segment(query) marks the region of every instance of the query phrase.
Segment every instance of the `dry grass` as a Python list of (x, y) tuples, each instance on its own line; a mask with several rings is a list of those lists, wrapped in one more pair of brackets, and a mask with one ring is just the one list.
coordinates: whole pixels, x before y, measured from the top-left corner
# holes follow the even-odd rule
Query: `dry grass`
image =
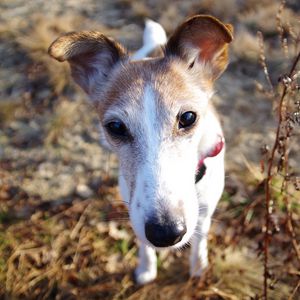
[[(242, 159), (247, 171), (237, 180), (232, 172), (227, 179), (227, 187), (217, 211), (209, 239), (211, 266), (199, 281), (190, 280), (188, 276), (188, 251), (160, 254), (158, 263), (159, 271), (157, 281), (143, 287), (136, 286), (132, 279), (132, 272), (137, 263), (137, 247), (125, 209), (118, 194), (112, 166), (116, 162), (108, 155), (101, 158), (105, 167), (94, 170), (89, 166), (85, 168), (83, 160), (79, 160), (78, 155), (88, 159), (94, 158), (87, 150), (89, 146), (88, 141), (73, 158), (68, 151), (77, 143), (65, 145), (74, 128), (83, 127), (90, 131), (94, 116), (82, 101), (82, 95), (76, 90), (75, 98), (67, 64), (57, 63), (47, 56), (48, 45), (62, 32), (84, 29), (98, 29), (136, 45), (141, 28), (113, 24), (110, 28), (99, 20), (95, 23), (75, 10), (70, 13), (65, 11), (54, 18), (35, 13), (27, 19), (15, 17), (0, 23), (0, 31), (6, 39), (11, 39), (26, 54), (27, 70), (21, 70), (27, 77), (45, 78), (47, 82), (43, 87), (36, 86), (30, 102), (26, 97), (0, 103), (0, 132), (6, 130), (13, 120), (39, 118), (44, 134), (44, 139), (40, 149), (58, 159), (49, 149), (54, 149), (59, 152), (64, 147), (63, 163), (80, 164), (84, 168), (78, 182), (85, 182), (88, 173), (99, 174), (100, 190), (84, 201), (74, 192), (65, 203), (59, 198), (49, 201), (31, 195), (29, 185), (38, 169), (31, 156), (24, 167), (25, 148), (21, 156), (6, 162), (0, 159), (0, 298), (13, 299), (152, 299), (262, 299), (263, 275), (262, 250), (264, 214), (262, 186), (255, 187), (263, 178), (258, 161)], [(129, 16), (132, 22), (140, 22), (144, 16), (154, 16), (171, 32), (179, 21), (186, 15), (197, 12), (211, 13), (238, 26), (233, 47), (235, 63), (240, 68), (248, 69), (249, 64), (257, 66), (260, 47), (255, 35), (258, 28), (271, 39), (265, 45), (266, 52), (276, 54), (272, 62), (281, 63), (285, 56), (272, 46), (280, 44), (276, 20), (279, 2), (251, 0), (241, 5), (237, 0), (193, 1), (183, 1), (171, 4), (156, 0), (154, 7), (149, 1), (140, 2), (121, 0), (107, 3), (106, 8), (112, 8), (110, 18), (114, 18), (117, 11), (121, 17), (116, 24), (125, 24), (124, 17)], [(275, 222), (281, 230), (274, 235), (270, 249), (271, 254), (270, 263), (271, 269), (269, 299), (298, 299), (299, 271), (286, 226), (286, 205), (281, 191), (282, 179), (272, 181), (272, 190), (276, 206)], [(297, 13), (288, 8), (283, 12), (281, 21), (290, 38), (296, 40), (299, 35)], [(291, 186), (288, 190), (292, 215), (298, 239), (299, 233), (299, 192)], [(43, 94), (39, 97), (55, 103), (52, 108), (39, 111), (35, 103), (38, 92)], [(0, 144), (9, 145), (8, 137), (1, 135)], [(242, 147), (238, 133), (234, 147)], [(251, 89), (247, 99), (257, 96)], [(118, 4), (124, 8), (125, 13), (119, 11)], [(290, 58), (297, 49), (290, 49)], [(48, 179), (43, 179), (42, 183), (48, 186)], [(229, 109), (237, 109), (233, 102)], [(235, 170), (240, 169), (234, 159)], [(70, 180), (77, 180), (74, 175)], [(296, 29), (291, 32), (292, 25)], [(80, 129), (76, 134), (84, 132)]]
[(80, 107), (81, 103), (78, 101), (71, 102), (65, 99), (60, 99), (55, 108), (51, 118), (48, 122), (47, 129), (47, 135), (45, 140), (46, 144), (50, 145), (51, 144), (56, 143), (60, 136), (62, 136), (64, 130), (68, 130), (71, 126), (75, 126), (78, 121), (84, 121), (82, 119), (80, 120)]
[[(254, 298), (260, 294), (263, 277), (263, 268), (259, 259), (252, 254), (245, 248), (228, 248), (224, 251), (211, 240), (212, 254), (212, 265), (203, 278), (199, 281), (188, 280), (187, 252), (161, 256), (159, 278), (153, 283), (144, 287), (137, 288), (131, 278), (131, 273), (136, 263), (136, 248), (128, 221), (123, 221), (116, 226), (115, 219), (120, 219), (124, 214), (124, 208), (121, 204), (115, 188), (108, 188), (106, 193), (101, 195), (107, 202), (89, 200), (75, 203), (68, 208), (58, 211), (53, 215), (46, 211), (40, 211), (31, 216), (30, 220), (9, 226), (2, 238), (6, 242), (0, 247), (3, 254), (2, 260), (7, 262), (0, 275), (3, 280), (6, 293), (10, 297), (17, 298), (62, 299), (167, 299), (174, 299), (175, 295), (181, 299), (190, 299), (194, 297), (199, 299), (247, 299)], [(272, 299), (286, 299), (290, 292), (289, 284), (279, 283), (272, 295)], [(106, 218), (113, 218), (109, 222)]]
[(257, 63), (259, 55), (259, 46), (257, 41), (257, 37), (247, 30), (248, 29), (243, 28), (235, 33), (235, 38), (232, 45), (232, 49), (233, 53), (237, 56), (238, 59), (242, 59), (247, 61), (251, 63)]
[(61, 64), (57, 63), (50, 58), (47, 52), (49, 45), (56, 39), (58, 35), (64, 32), (69, 32), (75, 29), (80, 21), (79, 17), (69, 16), (59, 17), (54, 19), (52, 18), (47, 18), (37, 15), (34, 20), (35, 25), (29, 31), (29, 36), (17, 34), (16, 40), (23, 49), (25, 49), (34, 62), (42, 64), (46, 68), (49, 79), (55, 93), (60, 94), (64, 90), (66, 86), (70, 85), (71, 80), (69, 68), (67, 64)]
[(9, 38), (15, 40), (19, 46), (23, 49), (36, 65), (44, 71), (45, 71), (49, 78), (49, 83), (51, 84), (53, 92), (60, 95), (72, 82), (69, 69), (68, 64), (62, 64), (55, 61), (48, 55), (48, 47), (60, 34), (76, 30), (83, 30), (89, 28), (94, 28), (107, 34), (113, 33), (113, 30), (109, 30), (103, 25), (97, 24), (96, 26), (92, 21), (87, 21), (77, 14), (76, 13), (68, 14), (67, 13), (62, 16), (50, 17), (36, 13), (31, 18), (30, 22), (26, 23), (24, 28), (24, 23), (16, 22), (13, 18), (6, 23), (0, 24), (0, 32)]
[[(248, 10), (239, 15), (239, 21), (251, 27), (256, 30), (260, 30), (266, 34), (272, 35), (277, 35), (277, 30), (276, 15), (280, 6), (280, 1), (272, 1), (272, 3), (269, 1), (265, 1), (265, 3), (257, 2), (255, 6), (253, 6)], [(285, 27), (290, 26), (297, 28), (298, 24), (298, 18), (296, 13), (292, 10), (288, 8), (285, 8), (282, 14), (282, 21)]]
[(17, 110), (21, 107), (21, 105), (20, 101), (16, 100), (14, 101), (6, 101), (0, 102), (0, 125), (5, 125), (3, 124), (8, 123), (11, 121), (15, 118), (15, 114)]
[(212, 0), (214, 1), (208, 0), (203, 0), (205, 1), (201, 1), (200, 8), (201, 10), (209, 12), (221, 19), (228, 22), (228, 21), (232, 19), (232, 17), (238, 14), (239, 8), (238, 1), (236, 0)]

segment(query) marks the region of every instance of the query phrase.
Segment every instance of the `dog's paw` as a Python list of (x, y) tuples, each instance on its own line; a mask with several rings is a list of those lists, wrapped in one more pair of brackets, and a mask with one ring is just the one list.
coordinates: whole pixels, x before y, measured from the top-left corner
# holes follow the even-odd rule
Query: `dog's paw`
[(199, 268), (190, 268), (190, 277), (193, 278), (197, 278), (201, 277), (202, 274), (204, 270), (202, 267), (197, 267)]
[(135, 282), (140, 285), (143, 285), (152, 282), (157, 276), (157, 272), (156, 268), (154, 269), (147, 269), (137, 267), (134, 273)]
[(208, 261), (206, 258), (206, 257), (201, 259), (198, 257), (194, 257), (190, 262), (190, 277), (195, 278), (201, 277), (201, 276), (207, 267), (208, 265)]

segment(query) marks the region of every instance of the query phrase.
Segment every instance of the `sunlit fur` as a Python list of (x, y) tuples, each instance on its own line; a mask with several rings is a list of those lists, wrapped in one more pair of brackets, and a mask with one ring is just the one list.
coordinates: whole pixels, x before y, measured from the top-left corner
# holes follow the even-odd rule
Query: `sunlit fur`
[[(137, 282), (142, 285), (155, 279), (157, 273), (155, 248), (147, 239), (145, 233), (145, 222), (149, 217), (166, 213), (170, 216), (184, 220), (187, 230), (181, 241), (169, 248), (184, 248), (186, 244), (191, 244), (190, 271), (191, 276), (199, 276), (208, 263), (207, 254), (207, 237), (212, 215), (224, 188), (224, 148), (216, 157), (206, 157), (205, 162), (207, 170), (203, 178), (195, 185), (195, 175), (198, 162), (210, 152), (223, 134), (218, 118), (210, 102), (213, 91), (213, 80), (221, 74), (227, 65), (227, 45), (232, 39), (232, 27), (224, 24), (211, 16), (195, 16), (182, 24), (172, 36), (166, 46), (165, 56), (159, 58), (132, 60), (122, 46), (99, 33), (90, 32), (68, 34), (59, 38), (50, 46), (49, 54), (61, 61), (69, 60), (73, 76), (77, 82), (87, 93), (95, 106), (100, 118), (101, 139), (107, 147), (116, 153), (119, 159), (120, 167), (119, 180), (120, 190), (125, 203), (128, 207), (131, 223), (140, 243), (139, 264), (135, 273)], [(105, 124), (119, 120), (126, 126), (128, 134), (123, 138), (114, 137), (105, 128)], [(197, 116), (196, 121), (190, 129), (183, 130), (178, 127), (178, 116), (187, 111), (193, 111)], [(142, 46), (153, 49), (161, 44), (161, 38), (155, 43), (155, 32), (151, 31), (151, 39), (143, 38), (155, 44)], [(161, 26), (153, 26), (161, 30)]]

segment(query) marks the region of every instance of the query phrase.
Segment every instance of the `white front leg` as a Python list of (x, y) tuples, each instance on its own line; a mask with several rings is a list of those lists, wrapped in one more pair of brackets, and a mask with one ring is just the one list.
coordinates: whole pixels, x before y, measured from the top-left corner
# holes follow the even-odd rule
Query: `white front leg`
[(198, 224), (195, 232), (191, 242), (190, 265), (190, 276), (193, 277), (200, 277), (203, 271), (208, 265), (208, 258), (207, 241), (207, 237), (211, 222), (211, 218), (210, 217), (206, 217), (203, 221), (201, 220)]
[(157, 258), (155, 250), (149, 246), (143, 243), (141, 243), (139, 250), (139, 264), (135, 271), (135, 279), (138, 284), (143, 285), (152, 281), (156, 278), (157, 274)]

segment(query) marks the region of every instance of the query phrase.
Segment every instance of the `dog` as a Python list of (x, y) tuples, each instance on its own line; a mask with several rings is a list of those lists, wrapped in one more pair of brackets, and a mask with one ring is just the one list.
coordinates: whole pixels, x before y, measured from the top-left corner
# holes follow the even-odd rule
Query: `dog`
[[(134, 231), (139, 241), (139, 263), (135, 271), (135, 277), (138, 284), (145, 284), (154, 280), (157, 275), (157, 264), (156, 251), (163, 248), (178, 249), (189, 243), (191, 247), (190, 262), (190, 276), (199, 276), (208, 264), (207, 237), (213, 213), (224, 189), (224, 160), (225, 146), (223, 133), (218, 116), (211, 103), (214, 83), (227, 67), (228, 61), (228, 47), (233, 38), (233, 26), (208, 15), (195, 15), (182, 23), (167, 41), (164, 31), (158, 23), (149, 21), (144, 34), (144, 47), (133, 56), (120, 44), (107, 36), (95, 31), (71, 32), (58, 37), (49, 48), (49, 55), (61, 62), (66, 61), (70, 64), (72, 76), (79, 86), (85, 91), (99, 116), (102, 138), (106, 144), (119, 157), (119, 184), (122, 197), (128, 208), (130, 220)], [(157, 46), (164, 44), (162, 56), (151, 58), (144, 57)]]

